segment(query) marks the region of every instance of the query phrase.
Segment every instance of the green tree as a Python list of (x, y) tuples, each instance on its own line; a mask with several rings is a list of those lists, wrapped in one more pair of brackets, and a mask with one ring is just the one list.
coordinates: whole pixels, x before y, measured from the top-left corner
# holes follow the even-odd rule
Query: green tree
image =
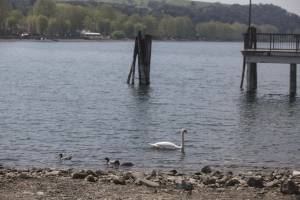
[(191, 20), (189, 17), (183, 16), (185, 17), (177, 17), (173, 20), (175, 20), (176, 28), (176, 36), (177, 38), (186, 39), (190, 39), (194, 38), (195, 33), (192, 21)]
[(48, 27), (47, 31), (48, 35), (54, 36), (58, 36), (60, 31), (59, 28), (60, 28), (59, 25), (60, 27), (58, 20), (55, 18), (50, 18), (48, 21)]
[(92, 32), (96, 31), (97, 27), (97, 23), (95, 18), (94, 15), (87, 15), (84, 19), (84, 28), (85, 30), (94, 31)]
[(135, 36), (135, 24), (129, 20), (124, 24), (124, 31), (127, 37), (130, 38), (134, 38)]
[(63, 4), (59, 3), (61, 4), (57, 4), (56, 9), (56, 18), (63, 21), (68, 20), (69, 20), (71, 24), (70, 27), (70, 31), (73, 33), (75, 33), (83, 29), (84, 27), (84, 22), (86, 15), (87, 17), (88, 12), (87, 8), (86, 8), (82, 6), (76, 6), (69, 4)]
[(33, 8), (33, 14), (38, 16), (39, 15), (43, 15), (47, 17), (54, 16), (56, 11), (56, 5), (54, 1), (52, 0), (37, 0), (34, 5)]
[(98, 16), (106, 19), (113, 20), (117, 19), (119, 15), (120, 15), (122, 14), (111, 6), (109, 5), (104, 5), (97, 7), (98, 14), (99, 13), (101, 14)]
[(43, 35), (46, 33), (48, 26), (48, 18), (46, 16), (40, 15), (39, 15), (36, 20), (37, 25), (36, 23), (37, 32), (38, 34)]
[(173, 17), (169, 16), (164, 16), (160, 21), (159, 25), (158, 26), (158, 35), (163, 38), (169, 39), (177, 37), (176, 36), (176, 30), (177, 32), (176, 22)]
[(11, 9), (10, 5), (9, 0), (0, 0), (0, 33), (5, 31), (6, 19), (7, 18), (9, 14)]
[(124, 39), (126, 36), (124, 32), (122, 31), (115, 31), (111, 34), (111, 38), (114, 39)]
[(26, 20), (25, 24), (26, 22), (26, 29), (28, 33), (34, 34), (38, 33), (35, 31), (37, 30), (36, 26), (37, 22), (37, 16), (33, 15), (29, 15), (28, 17), (27, 15), (25, 22)]
[(52, 36), (59, 36), (68, 37), (71, 33), (71, 22), (68, 20), (62, 20), (55, 18), (50, 18), (48, 21), (48, 26), (47, 33)]
[(15, 34), (21, 31), (23, 27), (22, 28), (23, 24), (23, 16), (21, 12), (17, 10), (13, 10), (15, 11), (12, 11), (6, 20), (6, 25), (7, 31), (8, 29), (11, 34)]
[(134, 36), (136, 36), (140, 30), (142, 33), (145, 33), (146, 27), (144, 24), (140, 23), (136, 23), (134, 26)]
[(111, 27), (111, 23), (109, 19), (98, 19), (97, 22), (97, 31), (101, 33), (103, 35), (110, 35), (112, 29)]
[(242, 40), (243, 38), (243, 33), (245, 33), (247, 26), (242, 24), (236, 23), (232, 24), (219, 22), (209, 21), (211, 22), (206, 22), (197, 24), (196, 27), (197, 37), (198, 35), (199, 39), (206, 40), (227, 40), (231, 41)]
[(147, 34), (151, 34), (154, 35), (156, 32), (158, 26), (158, 22), (156, 18), (157, 17), (155, 17), (151, 15), (148, 15), (143, 18), (143, 23), (146, 27), (145, 33), (146, 32)]
[(123, 33), (125, 29), (124, 26), (124, 21), (120, 19), (119, 20), (115, 20), (111, 22), (111, 31), (118, 31), (123, 30)]
[(277, 27), (269, 24), (262, 24), (264, 25), (260, 25), (257, 27), (258, 31), (258, 32), (265, 33), (278, 33), (279, 31)]

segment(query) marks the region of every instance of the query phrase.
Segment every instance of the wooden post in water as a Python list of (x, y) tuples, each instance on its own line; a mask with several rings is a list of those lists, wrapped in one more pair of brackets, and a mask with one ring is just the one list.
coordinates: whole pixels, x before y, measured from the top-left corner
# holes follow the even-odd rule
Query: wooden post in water
[(139, 83), (141, 85), (149, 85), (150, 83), (150, 69), (151, 57), (152, 41), (152, 37), (149, 35), (142, 36), (141, 32), (139, 32), (138, 35), (135, 40), (135, 45), (133, 57), (133, 61), (131, 67), (128, 77), (127, 82), (129, 84), (131, 78), (131, 84), (134, 84), (135, 72), (136, 57), (138, 57), (138, 63)]
[[(248, 62), (247, 63), (246, 58), (244, 55), (243, 60), (243, 66), (242, 77), (240, 86), (241, 90), (243, 87), (244, 77), (246, 65), (247, 65), (247, 91), (252, 92), (250, 91), (255, 91), (257, 88), (257, 63), (252, 62)], [(244, 39), (244, 49), (247, 50), (255, 50), (257, 47), (257, 40), (256, 36), (257, 32), (255, 27), (249, 27)]]
[(250, 92), (255, 91), (257, 88), (257, 63), (248, 63), (247, 66), (247, 91)]
[(135, 45), (134, 49), (133, 58), (132, 64), (130, 70), (127, 81), (128, 85), (130, 82), (130, 78), (131, 80), (131, 84), (134, 84), (135, 76), (135, 72), (136, 58), (138, 54), (138, 46), (137, 37), (135, 40)]
[(291, 96), (295, 96), (297, 88), (297, 65), (295, 64), (291, 64), (290, 67), (290, 94)]

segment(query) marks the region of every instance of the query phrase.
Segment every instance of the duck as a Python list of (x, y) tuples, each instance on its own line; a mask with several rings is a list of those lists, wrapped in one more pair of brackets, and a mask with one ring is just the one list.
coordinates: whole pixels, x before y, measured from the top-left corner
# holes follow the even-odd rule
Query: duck
[(120, 165), (120, 164), (119, 160), (111, 160), (107, 157), (105, 157), (106, 163), (107, 165), (115, 167), (119, 167)]
[(60, 160), (71, 160), (72, 159), (72, 155), (69, 155), (65, 156), (61, 153), (58, 154), (60, 155), (58, 155)]
[(131, 167), (135, 165), (131, 162), (126, 162), (122, 163), (121, 164), (119, 160), (111, 160), (107, 157), (104, 159), (106, 160), (106, 164), (111, 166), (118, 167), (120, 166), (125, 167)]
[(158, 149), (168, 149), (173, 150), (180, 149), (183, 154), (184, 152), (184, 136), (187, 132), (187, 130), (183, 128), (182, 130), (181, 128), (181, 137), (182, 135), (181, 145), (179, 146), (171, 142), (165, 141), (167, 142), (162, 142), (152, 143), (148, 144), (155, 148)]

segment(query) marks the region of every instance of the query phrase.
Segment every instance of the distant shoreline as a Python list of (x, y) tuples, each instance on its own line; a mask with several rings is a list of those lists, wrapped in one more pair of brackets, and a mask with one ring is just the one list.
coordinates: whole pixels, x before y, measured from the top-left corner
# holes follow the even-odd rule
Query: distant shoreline
[[(47, 39), (43, 40), (33, 39), (27, 39), (9, 38), (11, 39), (4, 38), (0, 38), (0, 42), (15, 42), (19, 41), (38, 42), (115, 42), (130, 41), (134, 41), (134, 39), (107, 39), (103, 40), (95, 39), (85, 39), (81, 38), (75, 39)], [(160, 39), (153, 39), (153, 41), (160, 42), (244, 42), (242, 41), (238, 41), (220, 40), (173, 40), (175, 39), (170, 40), (164, 39), (166, 40)]]

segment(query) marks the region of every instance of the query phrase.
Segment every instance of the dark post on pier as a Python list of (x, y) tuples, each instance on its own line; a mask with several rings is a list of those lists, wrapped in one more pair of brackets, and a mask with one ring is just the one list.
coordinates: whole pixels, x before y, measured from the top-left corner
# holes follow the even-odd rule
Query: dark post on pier
[(150, 66), (151, 58), (152, 40), (152, 36), (148, 35), (143, 36), (141, 32), (139, 32), (138, 35), (135, 40), (135, 44), (134, 48), (132, 65), (131, 66), (127, 81), (128, 84), (134, 84), (135, 76), (135, 72), (136, 60), (138, 56), (138, 64), (139, 84), (142, 85), (149, 85), (150, 83)]

